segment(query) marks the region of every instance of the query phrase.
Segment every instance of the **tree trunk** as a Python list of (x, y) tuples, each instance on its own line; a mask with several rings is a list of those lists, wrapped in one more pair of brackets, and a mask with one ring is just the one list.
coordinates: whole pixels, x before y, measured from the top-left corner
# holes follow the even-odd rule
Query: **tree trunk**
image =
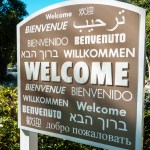
[(0, 55), (0, 81), (4, 81), (6, 78), (7, 64), (7, 58), (4, 58), (3, 55)]
[(150, 81), (150, 62), (147, 56), (146, 55), (146, 60), (148, 67), (148, 76), (149, 74), (148, 78)]

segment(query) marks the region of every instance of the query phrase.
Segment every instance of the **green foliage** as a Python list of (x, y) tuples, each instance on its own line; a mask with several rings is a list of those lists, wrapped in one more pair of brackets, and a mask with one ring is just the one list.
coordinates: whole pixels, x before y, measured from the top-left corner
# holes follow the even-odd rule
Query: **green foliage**
[(39, 134), (38, 146), (39, 150), (102, 150), (101, 148), (97, 148), (90, 146), (85, 145), (78, 143), (73, 142), (65, 140), (52, 137), (44, 135)]
[(27, 14), (26, 9), (26, 5), (22, 2), (19, 0), (1, 0), (0, 3), (0, 80), (4, 79), (6, 75), (6, 72), (7, 64), (11, 62), (14, 63), (16, 63), (17, 59), (16, 42), (16, 26)]
[(150, 139), (150, 93), (147, 91), (145, 91), (145, 98), (144, 113), (144, 148), (147, 149), (148, 149), (148, 146), (150, 149), (150, 143), (146, 141), (149, 141)]
[(131, 0), (131, 3), (135, 5), (143, 8), (146, 9), (146, 60), (147, 58), (146, 64), (147, 62), (146, 67), (146, 76), (150, 78), (150, 69), (149, 71), (150, 63), (150, 0)]
[(0, 149), (5, 150), (15, 150), (19, 149), (19, 130), (17, 124), (17, 109), (18, 111), (17, 102), (17, 88), (5, 88), (1, 86), (0, 87), (0, 122)]

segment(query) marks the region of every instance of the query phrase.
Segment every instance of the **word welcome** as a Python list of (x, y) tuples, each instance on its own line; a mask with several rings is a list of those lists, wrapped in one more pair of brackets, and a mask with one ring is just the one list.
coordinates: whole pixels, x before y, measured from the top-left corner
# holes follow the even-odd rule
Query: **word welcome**
[[(78, 83), (79, 84), (84, 84), (89, 81), (91, 85), (92, 84), (109, 85), (124, 86), (128, 86), (128, 70), (127, 72), (129, 66), (128, 62), (116, 62), (114, 66), (111, 62), (102, 62), (104, 63), (98, 62), (93, 62), (91, 63), (91, 67), (89, 67), (87, 63), (82, 61), (78, 62), (74, 65), (73, 62), (67, 61), (62, 64), (60, 72), (60, 75), (58, 75), (58, 63), (56, 62), (24, 62), (27, 80), (39, 80), (39, 76), (41, 80), (42, 81), (61, 82), (62, 80), (67, 83), (71, 83), (74, 81)], [(68, 75), (69, 70), (73, 71), (73, 75)], [(114, 73), (115, 71), (114, 81), (113, 78), (113, 68), (115, 70)]]

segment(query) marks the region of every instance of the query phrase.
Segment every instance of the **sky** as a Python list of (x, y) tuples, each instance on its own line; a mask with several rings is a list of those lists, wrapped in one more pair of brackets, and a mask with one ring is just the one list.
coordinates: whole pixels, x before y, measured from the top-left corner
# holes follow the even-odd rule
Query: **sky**
[(46, 7), (56, 3), (63, 2), (67, 0), (20, 0), (23, 2), (27, 5), (26, 9), (29, 14), (30, 15), (39, 10)]

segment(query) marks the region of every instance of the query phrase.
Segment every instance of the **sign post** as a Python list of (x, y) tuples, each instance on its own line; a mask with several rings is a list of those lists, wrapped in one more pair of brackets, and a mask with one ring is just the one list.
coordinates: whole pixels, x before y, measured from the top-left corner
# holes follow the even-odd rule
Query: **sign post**
[[(92, 0), (81, 1), (71, 1), (62, 3), (47, 7), (28, 17), (17, 26), (19, 81), (18, 79), (19, 95), (19, 126), (24, 136), (29, 134), (29, 132), (34, 132), (37, 139), (37, 133), (40, 133), (98, 147), (117, 150), (133, 149), (140, 150), (142, 147), (142, 136), (143, 98), (144, 59), (145, 17), (145, 10), (141, 8), (125, 3), (114, 1), (102, 1)], [(28, 143), (31, 140), (27, 139)]]
[(36, 133), (34, 133), (30, 131), (28, 131), (21, 129), (20, 132), (20, 150), (38, 150), (38, 134)]

